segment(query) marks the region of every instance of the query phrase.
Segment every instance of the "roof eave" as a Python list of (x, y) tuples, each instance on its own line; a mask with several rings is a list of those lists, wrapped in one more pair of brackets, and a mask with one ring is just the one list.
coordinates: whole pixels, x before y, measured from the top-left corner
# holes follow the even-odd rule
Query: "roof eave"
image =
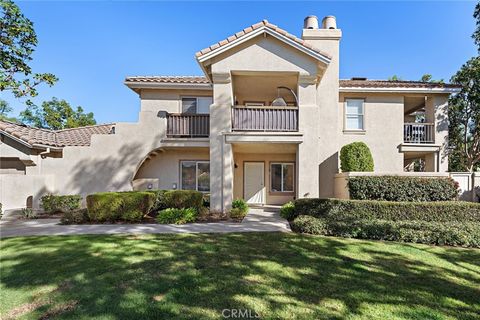
[(310, 49), (283, 35), (282, 34), (271, 29), (266, 26), (263, 26), (247, 34), (232, 41), (225, 45), (219, 47), (209, 52), (196, 57), (198, 62), (202, 65), (206, 61), (226, 51), (259, 35), (266, 33), (284, 42), (312, 57), (328, 65), (331, 61), (331, 57), (322, 54)]
[(166, 83), (144, 82), (140, 82), (124, 81), (124, 84), (131, 89), (137, 92), (136, 89), (170, 89), (189, 90), (187, 89), (194, 90), (212, 90), (212, 85), (209, 83)]
[(340, 87), (338, 91), (342, 92), (357, 93), (355, 92), (364, 93), (422, 93), (435, 93), (452, 94), (460, 92), (460, 88), (405, 88), (379, 87)]

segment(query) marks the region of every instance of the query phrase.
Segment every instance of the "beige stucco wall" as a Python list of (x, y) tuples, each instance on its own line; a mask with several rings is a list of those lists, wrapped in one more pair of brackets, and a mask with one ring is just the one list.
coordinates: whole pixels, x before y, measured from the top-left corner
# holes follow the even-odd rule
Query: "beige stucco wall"
[[(403, 142), (403, 123), (404, 113), (403, 96), (399, 95), (373, 94), (365, 94), (341, 93), (338, 106), (338, 118), (341, 123), (339, 132), (340, 140), (339, 150), (343, 146), (352, 142), (360, 141), (366, 143), (370, 149), (374, 160), (375, 172), (403, 172), (404, 159), (398, 148)], [(364, 131), (360, 132), (348, 131), (344, 130), (345, 126), (345, 99), (350, 98), (360, 98), (364, 99)]]
[(56, 177), (53, 175), (10, 175), (6, 174), (4, 175), (0, 175), (0, 199), (4, 210), (23, 208), (27, 206), (27, 198), (32, 197), (33, 204), (33, 208), (39, 209), (39, 199), (45, 194), (54, 192), (55, 188), (55, 183)]
[(182, 97), (212, 97), (212, 90), (179, 90), (151, 89), (142, 89), (140, 93), (140, 97), (141, 111), (148, 111), (157, 113), (159, 111), (165, 111), (171, 113), (179, 113), (182, 111), (181, 100)]
[(209, 160), (209, 150), (205, 148), (192, 149), (186, 150), (178, 148), (179, 149), (170, 149), (160, 152), (149, 160), (143, 163), (136, 174), (135, 179), (158, 179), (158, 189), (172, 189), (175, 183), (179, 189), (180, 187), (180, 161), (185, 160)]
[(286, 154), (276, 153), (272, 154), (252, 153), (234, 153), (234, 162), (236, 166), (234, 169), (234, 199), (240, 198), (244, 198), (244, 186), (243, 182), (244, 174), (244, 162), (264, 162), (264, 178), (266, 190), (266, 204), (283, 204), (295, 198), (295, 193), (283, 195), (277, 194), (270, 192), (271, 188), (270, 187), (271, 183), (270, 178), (270, 162), (296, 162), (296, 154)]

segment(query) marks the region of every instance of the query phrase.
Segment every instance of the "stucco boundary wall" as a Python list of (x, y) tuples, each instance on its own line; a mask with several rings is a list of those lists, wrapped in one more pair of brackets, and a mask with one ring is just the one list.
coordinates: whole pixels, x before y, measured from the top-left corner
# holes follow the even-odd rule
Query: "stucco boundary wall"
[(53, 175), (15, 175), (5, 174), (0, 176), (0, 203), (2, 203), (2, 211), (7, 210), (24, 208), (31, 205), (34, 209), (39, 209), (40, 198), (44, 195), (50, 193), (55, 193), (55, 180)]
[(334, 197), (340, 199), (348, 199), (350, 198), (347, 186), (348, 180), (350, 177), (369, 176), (395, 176), (418, 177), (432, 178), (445, 177), (450, 177), (459, 183), (460, 193), (459, 199), (463, 201), (479, 202), (477, 191), (480, 186), (480, 172), (471, 173), (467, 172), (453, 172), (449, 173), (433, 172), (414, 172), (394, 173), (384, 172), (380, 173), (364, 172), (346, 172), (344, 173), (336, 173), (334, 181)]

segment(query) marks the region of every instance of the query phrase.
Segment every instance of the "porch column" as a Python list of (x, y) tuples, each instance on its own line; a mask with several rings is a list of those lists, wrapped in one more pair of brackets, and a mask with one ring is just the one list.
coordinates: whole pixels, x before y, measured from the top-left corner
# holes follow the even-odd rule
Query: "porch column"
[(430, 123), (434, 123), (435, 128), (434, 133), (434, 144), (440, 146), (440, 152), (436, 157), (438, 158), (436, 166), (438, 172), (447, 172), (448, 170), (448, 122), (448, 95), (435, 95), (433, 96), (428, 96), (426, 102), (426, 121)]
[(299, 120), (299, 131), (303, 133), (303, 137), (304, 141), (298, 145), (296, 164), (298, 181), (297, 184), (297, 198), (309, 198), (318, 197), (319, 193), (319, 166), (320, 162), (318, 149), (319, 147), (319, 140), (318, 140), (320, 129), (318, 123), (318, 119), (319, 109), (316, 103), (316, 76), (304, 75), (300, 75), (298, 89), (299, 111), (298, 122)]
[(213, 211), (224, 211), (230, 208), (233, 195), (233, 153), (231, 144), (225, 143), (225, 133), (231, 131), (231, 110), (233, 102), (231, 78), (229, 73), (212, 74), (213, 82), (213, 103), (210, 107), (210, 190), (211, 194), (210, 199), (210, 209)]

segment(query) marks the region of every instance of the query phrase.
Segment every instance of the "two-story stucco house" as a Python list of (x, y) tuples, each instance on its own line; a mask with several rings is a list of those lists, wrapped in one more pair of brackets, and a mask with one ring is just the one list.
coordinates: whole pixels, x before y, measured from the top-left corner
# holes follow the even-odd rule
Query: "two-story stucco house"
[[(315, 16), (305, 18), (301, 39), (264, 20), (249, 27), (196, 53), (196, 58), (205, 76), (139, 76), (126, 78), (125, 85), (139, 95), (141, 106), (138, 123), (121, 123), (60, 131), (40, 130), (4, 122), (0, 122), (1, 146), (2, 203), (25, 202), (25, 196), (31, 195), (34, 206), (42, 193), (83, 194), (109, 190), (154, 189), (193, 189), (211, 193), (211, 210), (227, 210), (234, 198), (243, 198), (253, 204), (281, 204), (298, 197), (334, 197), (334, 177), (339, 171), (339, 149), (350, 142), (363, 141), (370, 147), (375, 163), (375, 171), (381, 173), (401, 173), (412, 168), (414, 162), (418, 169), (430, 172), (447, 172), (447, 102), (450, 94), (459, 91), (457, 87), (447, 84), (400, 81), (368, 80), (364, 78), (339, 80), (341, 30), (332, 16), (325, 17), (320, 26)], [(12, 195), (12, 190), (23, 190), (18, 194)]]

